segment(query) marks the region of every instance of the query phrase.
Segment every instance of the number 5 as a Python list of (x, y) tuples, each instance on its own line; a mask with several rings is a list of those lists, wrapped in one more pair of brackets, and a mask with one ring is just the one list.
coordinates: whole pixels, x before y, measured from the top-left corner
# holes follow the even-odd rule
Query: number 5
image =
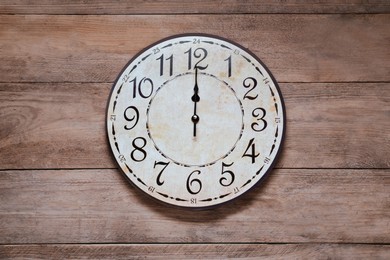
[(229, 170), (224, 170), (224, 167), (229, 167), (233, 165), (233, 163), (229, 164), (226, 164), (222, 162), (222, 175), (227, 174), (231, 175), (230, 176), (230, 182), (224, 183), (224, 182), (228, 181), (228, 178), (224, 177), (221, 177), (219, 181), (221, 185), (225, 187), (229, 186), (234, 182), (235, 176), (233, 172)]

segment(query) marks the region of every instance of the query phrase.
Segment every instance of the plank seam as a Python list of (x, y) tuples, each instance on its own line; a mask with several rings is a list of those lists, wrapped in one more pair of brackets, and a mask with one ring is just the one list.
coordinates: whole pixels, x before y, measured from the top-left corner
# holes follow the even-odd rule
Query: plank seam
[(90, 245), (120, 245), (124, 246), (131, 245), (325, 245), (323, 244), (332, 245), (371, 245), (386, 246), (390, 246), (390, 243), (384, 242), (385, 243), (355, 242), (357, 243), (351, 242), (191, 242), (187, 243), (173, 242), (136, 242), (132, 243), (116, 242), (111, 242), (107, 243), (103, 242), (94, 242), (90, 243), (15, 243), (11, 244), (7, 243), (0, 243), (0, 246), (31, 246), (38, 245), (36, 246), (47, 245), (64, 245), (62, 246), (71, 245), (83, 245), (81, 246)]
[[(112, 168), (108, 167), (110, 168), (16, 168), (0, 169), (0, 172), (13, 171), (80, 171), (85, 170), (89, 171), (98, 170), (119, 170), (119, 168)], [(317, 168), (313, 167), (301, 168), (293, 168), (287, 167), (289, 168), (279, 167), (275, 167), (272, 169), (283, 170), (352, 170), (359, 171), (376, 170), (380, 171), (385, 170), (389, 170), (390, 168), (337, 168)]]
[(34, 13), (20, 12), (8, 12), (0, 13), (0, 15), (19, 15), (32, 16), (36, 15), (55, 16), (171, 16), (184, 15), (188, 16), (211, 15), (219, 16), (226, 15), (224, 16), (231, 15), (317, 15), (315, 16), (322, 15), (375, 15), (390, 14), (390, 11), (378, 12), (363, 12), (355, 11), (357, 12), (350, 11), (352, 12), (318, 12), (320, 13), (312, 12), (257, 12), (225, 12), (221, 13), (213, 12), (194, 12), (192, 13), (188, 12), (166, 13), (162, 12), (150, 13), (145, 12), (135, 13), (69, 13), (65, 14), (61, 13), (42, 13), (38, 12)]
[[(110, 82), (100, 81), (0, 81), (0, 84), (114, 84), (114, 81)], [(276, 81), (280, 84), (358, 84), (385, 84), (390, 83), (390, 79), (389, 81)]]

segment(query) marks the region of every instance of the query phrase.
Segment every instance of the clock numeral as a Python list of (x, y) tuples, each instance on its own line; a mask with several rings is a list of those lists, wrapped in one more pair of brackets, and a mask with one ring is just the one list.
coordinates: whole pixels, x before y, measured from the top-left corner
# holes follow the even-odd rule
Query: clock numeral
[(160, 76), (163, 76), (164, 72), (164, 61), (169, 61), (169, 76), (172, 76), (173, 74), (173, 53), (172, 55), (165, 59), (164, 58), (164, 54), (162, 54), (159, 58), (155, 59), (160, 61)]
[(275, 123), (279, 124), (281, 122), (281, 118), (277, 117), (276, 119), (275, 117)]
[(155, 191), (155, 187), (151, 186), (149, 186), (148, 189), (149, 192), (153, 193)]
[(232, 69), (232, 57), (231, 55), (226, 59), (223, 61), (227, 61), (228, 65), (228, 77), (231, 77)]
[[(189, 48), (188, 51), (184, 52), (186, 55), (188, 52), (188, 70), (193, 70), (191, 69), (197, 68), (200, 70), (205, 70), (208, 66), (209, 65), (204, 66), (200, 66), (199, 63), (201, 62), (207, 57), (208, 53), (206, 49), (202, 48), (198, 48), (193, 52), (192, 53), (192, 48)], [(196, 57), (194, 58), (200, 59), (195, 65), (193, 68), (192, 64), (192, 56)]]
[(155, 169), (157, 165), (163, 165), (163, 167), (161, 171), (159, 173), (156, 180), (157, 185), (161, 186), (162, 185), (164, 184), (164, 181), (161, 181), (161, 176), (165, 169), (166, 169), (170, 162), (166, 162), (158, 161), (160, 162), (155, 161), (153, 169), (154, 167)]
[(193, 44), (199, 44), (200, 43), (200, 39), (196, 38), (193, 39)]
[(129, 75), (124, 75), (122, 79), (123, 82), (127, 82), (129, 79)]
[(119, 162), (123, 162), (122, 163), (126, 161), (125, 157), (123, 156), (125, 155), (120, 154), (118, 157), (118, 159), (121, 161)]
[(246, 99), (252, 100), (256, 99), (258, 97), (257, 93), (255, 96), (251, 95), (249, 95), (257, 86), (257, 80), (255, 78), (251, 77), (247, 77), (243, 82), (243, 87), (245, 88), (249, 88), (249, 89), (244, 96), (243, 100), (244, 99), (248, 98)]
[(242, 157), (250, 157), (252, 161), (252, 164), (255, 163), (255, 159), (261, 154), (257, 153), (256, 152), (255, 146), (254, 139), (253, 137), (249, 142), (249, 143)]
[(201, 190), (202, 188), (202, 184), (200, 180), (195, 178), (191, 179), (193, 174), (197, 174), (198, 175), (202, 172), (198, 170), (194, 170), (196, 171), (191, 172), (187, 180), (187, 186), (186, 184), (187, 190), (190, 194), (194, 195), (198, 194)]
[(111, 115), (110, 118), (110, 120), (114, 122), (115, 120), (116, 122), (116, 115)]
[[(233, 165), (233, 163), (229, 164), (224, 164), (226, 163), (222, 162), (222, 175), (227, 174), (231, 176), (229, 178), (223, 177), (221, 177), (219, 181), (221, 185), (225, 187), (229, 186), (234, 182), (235, 176), (233, 172), (229, 170), (224, 170), (225, 167), (229, 167)], [(229, 180), (230, 178), (230, 182)]]
[[(137, 97), (137, 93), (143, 98), (148, 98), (152, 95), (154, 86), (153, 85), (153, 81), (149, 78), (144, 77), (144, 78), (141, 79), (137, 85), (137, 77), (134, 78), (134, 79), (129, 82), (132, 83), (133, 83), (133, 98), (135, 98)], [(149, 93), (146, 91), (149, 87)]]
[(124, 112), (124, 117), (126, 121), (132, 122), (132, 125), (126, 125), (123, 127), (127, 130), (130, 130), (134, 128), (137, 124), (139, 119), (139, 113), (138, 109), (134, 106), (130, 106), (126, 108)]
[[(253, 130), (257, 132), (260, 132), (266, 129), (267, 125), (267, 121), (263, 118), (266, 116), (266, 110), (263, 108), (257, 107), (259, 108), (255, 108), (252, 112), (252, 116), (256, 118), (257, 120), (262, 122), (262, 126), (261, 128), (257, 128), (259, 125), (259, 123), (255, 122), (251, 124), (252, 131)], [(262, 116), (260, 118), (260, 113), (256, 112), (259, 111), (261, 111), (262, 112)]]
[(193, 204), (197, 204), (197, 199), (195, 198), (191, 198), (190, 203)]
[(153, 54), (156, 54), (160, 52), (160, 49), (157, 47), (153, 49)]
[[(144, 160), (147, 156), (147, 152), (143, 149), (146, 145), (147, 143), (146, 139), (142, 137), (137, 137), (132, 141), (132, 145), (134, 148), (130, 155), (131, 155), (132, 160), (136, 162), (140, 162)], [(137, 140), (140, 140), (142, 144), (139, 145), (139, 141), (137, 145)]]
[(235, 187), (233, 191), (234, 191), (235, 195), (236, 194), (240, 191), (238, 187)]
[(268, 164), (270, 162), (270, 158), (269, 157), (265, 157), (264, 162), (264, 163)]

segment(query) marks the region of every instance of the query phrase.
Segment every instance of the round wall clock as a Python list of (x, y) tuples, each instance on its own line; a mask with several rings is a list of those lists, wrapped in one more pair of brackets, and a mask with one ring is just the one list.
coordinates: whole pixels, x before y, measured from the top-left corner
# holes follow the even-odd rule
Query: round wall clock
[(249, 190), (271, 170), (280, 151), (285, 129), (285, 110), (282, 96), (276, 81), (261, 61), (252, 53), (238, 44), (216, 36), (201, 34), (184, 34), (164, 39), (148, 47), (139, 53), (127, 64), (118, 77), (113, 86), (107, 109), (107, 127), (108, 139), (115, 159), (130, 182), (147, 194), (160, 201), (181, 207), (198, 208), (214, 206), (234, 199)]

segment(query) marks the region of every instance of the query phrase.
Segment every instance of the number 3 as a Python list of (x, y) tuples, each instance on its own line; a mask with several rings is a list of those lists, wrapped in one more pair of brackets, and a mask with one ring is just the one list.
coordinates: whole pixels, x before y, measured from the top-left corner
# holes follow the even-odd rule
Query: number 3
[[(267, 125), (267, 123), (265, 119), (264, 119), (266, 115), (266, 110), (263, 108), (257, 107), (259, 108), (255, 108), (252, 112), (252, 116), (258, 119), (257, 120), (257, 121), (261, 121), (263, 123), (263, 127), (261, 128), (255, 128), (260, 125), (256, 122), (252, 123), (251, 126), (252, 130), (257, 131), (255, 132), (260, 132), (266, 129)], [(262, 115), (260, 118), (260, 113), (256, 112), (259, 110), (262, 111)]]

